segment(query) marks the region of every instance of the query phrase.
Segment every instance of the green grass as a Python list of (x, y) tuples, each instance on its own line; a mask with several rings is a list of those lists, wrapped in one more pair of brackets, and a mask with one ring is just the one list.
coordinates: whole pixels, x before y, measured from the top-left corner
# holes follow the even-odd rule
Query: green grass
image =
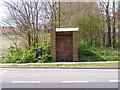
[(114, 63), (87, 63), (73, 64), (47, 64), (43, 65), (39, 64), (35, 65), (37, 64), (27, 65), (7, 65), (10, 66), (19, 66), (17, 67), (21, 66), (25, 67), (23, 66), (30, 67), (118, 67), (118, 63), (116, 62), (112, 62)]

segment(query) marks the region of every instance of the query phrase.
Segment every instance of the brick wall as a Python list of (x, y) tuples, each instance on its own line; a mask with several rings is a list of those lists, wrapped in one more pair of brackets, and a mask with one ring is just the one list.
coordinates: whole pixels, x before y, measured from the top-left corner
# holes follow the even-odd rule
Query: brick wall
[(51, 34), (51, 52), (52, 60), (55, 61), (56, 61), (56, 34), (55, 29), (52, 29)]
[(78, 32), (74, 31), (76, 32), (73, 32), (73, 61), (76, 62), (78, 61)]

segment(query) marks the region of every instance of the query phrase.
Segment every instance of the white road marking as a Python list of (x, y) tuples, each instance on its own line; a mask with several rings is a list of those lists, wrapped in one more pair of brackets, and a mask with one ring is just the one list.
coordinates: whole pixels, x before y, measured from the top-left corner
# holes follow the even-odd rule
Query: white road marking
[(120, 82), (117, 80), (110, 80), (110, 82)]
[(89, 81), (61, 81), (61, 83), (87, 83)]
[[(12, 81), (12, 83), (41, 83), (41, 81)], [(89, 81), (61, 81), (61, 83), (87, 83)], [(53, 83), (51, 82), (50, 82), (48, 83)]]
[(12, 81), (12, 83), (42, 83), (39, 81)]

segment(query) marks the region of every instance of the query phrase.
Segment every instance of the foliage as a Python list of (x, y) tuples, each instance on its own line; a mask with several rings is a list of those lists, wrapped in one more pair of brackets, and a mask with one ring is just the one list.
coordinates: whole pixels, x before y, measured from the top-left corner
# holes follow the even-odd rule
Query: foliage
[[(2, 63), (34, 63), (38, 62), (40, 63), (49, 62), (53, 62), (51, 61), (50, 48), (50, 41), (47, 40), (35, 46), (31, 46), (25, 49), (26, 48), (19, 48), (15, 49), (15, 47), (11, 46), (8, 50), (9, 54), (3, 61), (2, 59)], [(79, 46), (78, 44), (79, 48), (79, 61), (106, 61), (115, 60), (119, 60), (118, 55), (118, 50), (116, 49), (107, 48), (103, 48), (97, 47), (98, 42), (97, 44), (95, 40), (93, 46), (94, 47), (90, 47), (88, 42), (83, 41), (85, 40), (80, 40), (82, 41), (79, 41)], [(42, 57), (40, 56), (39, 58), (41, 59), (35, 58), (35, 49), (37, 48), (42, 48)]]
[(79, 41), (79, 50), (78, 48), (79, 52), (79, 61), (106, 61), (115, 60), (119, 60), (118, 54), (118, 50), (116, 49), (106, 48), (94, 47), (90, 47), (89, 44), (84, 41)]
[(91, 47), (90, 50), (91, 50), (97, 54), (98, 55), (105, 60), (110, 61), (119, 60), (118, 54), (118, 50), (117, 49), (107, 48), (99, 48)]
[[(36, 46), (30, 46), (26, 49), (27, 48), (23, 49), (25, 48), (19, 48), (15, 49), (15, 47), (11, 46), (10, 47), (8, 50), (9, 54), (7, 57), (8, 58), (6, 58), (1, 62), (6, 63), (29, 63), (44, 62), (50, 62), (51, 58), (50, 51), (50, 42), (49, 41), (45, 41)], [(42, 56), (40, 60), (37, 58), (35, 58), (35, 51), (37, 47), (39, 47), (43, 49)]]
[(79, 54), (79, 61), (94, 61), (103, 60), (101, 57), (92, 51), (91, 51), (89, 46), (86, 42), (82, 41), (79, 41), (79, 52), (78, 50)]
[(42, 41), (44, 42), (37, 46), (41, 47), (43, 52), (42, 53), (42, 57), (39, 57), (42, 59), (37, 61), (40, 62), (53, 62), (51, 61), (50, 48), (50, 41), (46, 40), (44, 41)]
[(79, 40), (83, 40), (89, 43), (91, 47), (93, 44), (93, 47), (95, 43), (98, 44), (100, 44), (97, 46), (100, 46), (101, 34), (102, 36), (102, 30), (100, 28), (101, 18), (100, 20), (99, 16), (92, 14), (88, 14), (90, 15), (86, 15), (83, 17), (79, 18), (76, 22), (74, 26), (76, 26), (80, 28), (79, 33)]

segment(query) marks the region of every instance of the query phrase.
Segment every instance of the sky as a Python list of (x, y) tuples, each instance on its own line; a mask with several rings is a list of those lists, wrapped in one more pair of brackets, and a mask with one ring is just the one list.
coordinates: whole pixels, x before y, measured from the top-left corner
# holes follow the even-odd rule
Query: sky
[(3, 19), (4, 18), (6, 17), (5, 11), (7, 10), (5, 6), (4, 7), (3, 2), (1, 2), (3, 0), (0, 0), (0, 24), (0, 26)]
[(3, 14), (4, 8), (4, 7), (0, 1), (0, 22), (3, 16), (4, 18), (5, 14), (4, 12)]

